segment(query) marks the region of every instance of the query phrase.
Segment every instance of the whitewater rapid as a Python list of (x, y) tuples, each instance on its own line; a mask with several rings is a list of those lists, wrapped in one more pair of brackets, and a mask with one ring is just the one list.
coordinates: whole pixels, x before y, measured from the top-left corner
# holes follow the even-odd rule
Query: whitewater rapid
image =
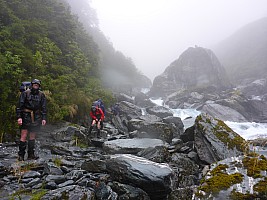
[[(267, 138), (267, 123), (246, 122), (240, 122), (224, 121), (231, 129), (247, 140), (251, 140), (257, 138)], [(185, 129), (193, 125), (195, 118), (202, 112), (195, 110), (197, 109), (172, 109), (168, 108), (173, 112), (173, 116), (181, 118), (184, 124)], [(163, 105), (163, 100), (159, 98), (160, 99), (150, 99), (152, 102), (158, 105), (167, 107)]]

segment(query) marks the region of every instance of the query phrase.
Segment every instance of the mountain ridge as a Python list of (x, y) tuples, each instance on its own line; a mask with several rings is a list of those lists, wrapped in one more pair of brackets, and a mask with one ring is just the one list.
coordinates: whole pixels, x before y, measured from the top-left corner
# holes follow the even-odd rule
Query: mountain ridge
[(211, 48), (219, 59), (222, 64), (225, 68), (230, 78), (233, 83), (237, 83), (241, 82), (246, 79), (258, 79), (266, 77), (267, 73), (267, 59), (266, 55), (267, 51), (267, 17), (265, 17), (248, 24), (239, 29), (233, 34), (213, 47)]

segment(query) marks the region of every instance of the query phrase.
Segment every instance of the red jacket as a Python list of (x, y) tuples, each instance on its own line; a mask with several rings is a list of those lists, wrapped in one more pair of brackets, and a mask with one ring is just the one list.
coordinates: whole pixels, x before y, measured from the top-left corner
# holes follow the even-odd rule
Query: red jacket
[(96, 108), (96, 111), (95, 112), (91, 111), (90, 110), (90, 115), (93, 120), (99, 119), (97, 120), (101, 119), (103, 122), (104, 118), (104, 114), (102, 110), (100, 109), (102, 108)]

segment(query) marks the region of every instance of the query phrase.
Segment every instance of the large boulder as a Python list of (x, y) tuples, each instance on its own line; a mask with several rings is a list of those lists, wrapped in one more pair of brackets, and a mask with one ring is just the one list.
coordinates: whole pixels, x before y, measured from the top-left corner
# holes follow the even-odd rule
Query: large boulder
[(173, 114), (170, 109), (169, 109), (165, 107), (156, 105), (157, 106), (150, 107), (146, 109), (146, 112), (152, 115), (155, 115), (161, 118), (164, 118), (169, 116), (173, 116)]
[[(201, 114), (196, 118), (194, 127), (191, 128), (185, 133), (188, 134), (187, 140), (193, 139), (194, 141), (196, 151), (198, 154), (199, 158), (203, 163), (210, 164), (226, 158), (241, 155), (249, 150), (247, 142), (241, 136), (236, 133), (230, 128), (222, 121), (214, 118), (206, 114)], [(184, 134), (182, 138), (183, 139), (187, 137)], [(194, 136), (192, 139), (192, 135)]]
[(238, 90), (244, 94), (246, 96), (251, 99), (255, 99), (259, 98), (264, 95), (267, 94), (267, 82), (266, 78), (262, 78), (264, 79), (258, 79), (250, 81), (242, 81), (245, 83), (240, 84), (237, 86), (237, 90)]
[(199, 87), (213, 86), (218, 90), (226, 88), (230, 86), (225, 70), (215, 55), (211, 50), (199, 47), (189, 47), (186, 51), (182, 53), (180, 57), (172, 63), (165, 69), (164, 73), (160, 75), (155, 78), (149, 94), (152, 96), (165, 96), (179, 90), (188, 89)]
[(145, 121), (141, 119), (131, 119), (128, 124), (129, 131), (138, 131), (137, 137), (147, 138), (151, 138), (160, 139), (169, 143), (170, 143), (174, 136), (178, 134), (178, 129), (174, 128), (171, 124), (167, 124), (162, 122), (153, 122)]
[(111, 120), (115, 127), (118, 128), (119, 132), (126, 133), (124, 132), (128, 132), (128, 121), (142, 116), (142, 109), (138, 106), (130, 102), (126, 101), (122, 101), (118, 103), (118, 109), (119, 111), (117, 115), (113, 115), (111, 118)]
[(246, 122), (247, 120), (244, 116), (235, 110), (229, 107), (214, 103), (208, 103), (203, 106), (201, 110), (204, 113), (206, 113), (214, 117), (215, 118), (222, 119), (220, 120), (227, 121), (242, 122)]
[(146, 149), (147, 148), (152, 147), (154, 148), (158, 146), (165, 146), (165, 143), (161, 140), (157, 139), (141, 138), (134, 138), (132, 139), (118, 139), (104, 142), (103, 147), (104, 151), (105, 151), (112, 154), (124, 153), (125, 154), (136, 154), (142, 150)]
[(155, 103), (154, 103), (150, 100), (148, 95), (144, 93), (140, 92), (141, 93), (136, 94), (134, 100), (135, 105), (142, 107), (150, 107), (155, 106)]
[(131, 119), (136, 118), (142, 115), (142, 111), (141, 108), (132, 103), (125, 101), (121, 101), (119, 104), (120, 112), (120, 116), (124, 115), (127, 119)]
[(171, 168), (166, 164), (161, 164), (150, 161), (144, 158), (135, 156), (128, 154), (121, 154), (119, 155), (113, 155), (110, 159), (106, 161), (107, 165), (107, 169), (113, 180), (140, 188), (146, 192), (150, 197), (152, 199), (157, 200), (166, 199), (168, 194), (172, 191), (172, 182), (173, 172)]

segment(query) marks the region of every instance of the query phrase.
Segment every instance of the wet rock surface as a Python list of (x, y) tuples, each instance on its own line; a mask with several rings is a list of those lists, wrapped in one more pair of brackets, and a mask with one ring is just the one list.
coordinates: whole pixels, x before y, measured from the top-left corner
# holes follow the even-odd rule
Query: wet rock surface
[(124, 100), (119, 103), (121, 111), (117, 116), (108, 114), (100, 138), (95, 138), (95, 132), (88, 136), (88, 128), (68, 123), (49, 124), (41, 130), (37, 137), (37, 153), (40, 159), (17, 162), (17, 154), (18, 148), (15, 142), (0, 144), (0, 193), (1, 199), (29, 199), (34, 198), (46, 200), (53, 199), (156, 199), (198, 199), (195, 195), (202, 179), (205, 175), (204, 171), (209, 171), (210, 165), (218, 161), (244, 154), (244, 149), (237, 146), (236, 138), (243, 142), (242, 138), (230, 130), (230, 128), (208, 115), (200, 115), (192, 126), (184, 130), (184, 126), (180, 118), (171, 116), (151, 114), (144, 112), (148, 108), (154, 110), (158, 110), (157, 106), (153, 109), (149, 106), (145, 108)]

